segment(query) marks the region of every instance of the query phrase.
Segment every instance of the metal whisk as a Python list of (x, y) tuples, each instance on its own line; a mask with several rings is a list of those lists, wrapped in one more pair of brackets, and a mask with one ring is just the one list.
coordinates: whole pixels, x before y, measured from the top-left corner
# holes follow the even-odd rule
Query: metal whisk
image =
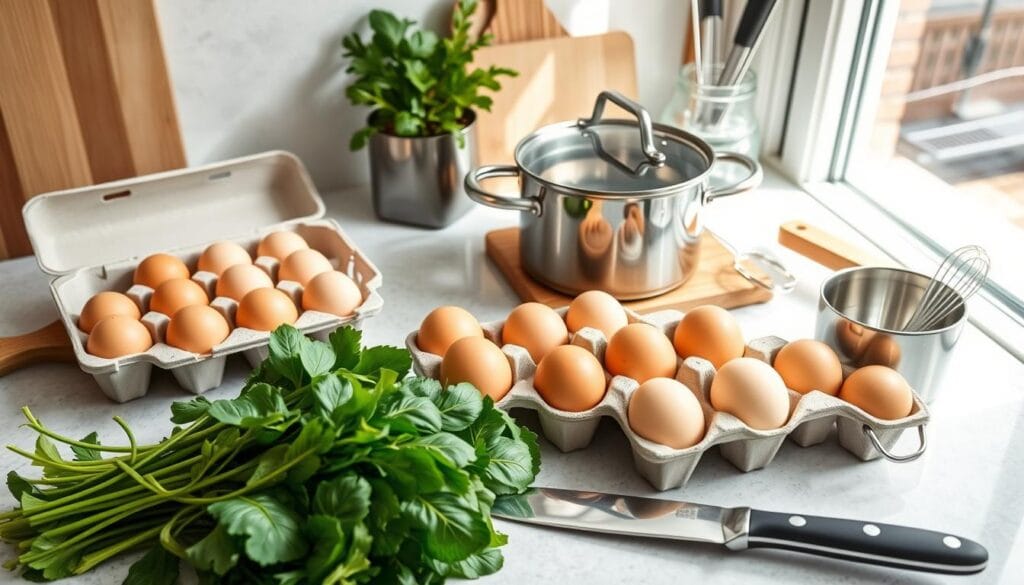
[(982, 247), (974, 245), (959, 248), (947, 255), (932, 278), (924, 294), (910, 318), (903, 328), (904, 331), (926, 331), (936, 326), (962, 305), (984, 284), (990, 265), (989, 257)]

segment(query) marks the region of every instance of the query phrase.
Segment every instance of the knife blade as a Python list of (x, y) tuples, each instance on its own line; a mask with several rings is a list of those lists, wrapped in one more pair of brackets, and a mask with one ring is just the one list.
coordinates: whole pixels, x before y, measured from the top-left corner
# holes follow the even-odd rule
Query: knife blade
[(971, 540), (941, 532), (888, 524), (817, 516), (763, 511), (746, 507), (729, 508), (703, 504), (662, 499), (551, 488), (532, 488), (523, 495), (499, 499), (491, 513), (498, 518), (546, 526), (612, 534), (721, 544), (734, 551), (756, 548), (773, 548), (889, 567), (944, 574), (971, 574), (981, 572), (987, 566), (988, 552), (982, 545)]

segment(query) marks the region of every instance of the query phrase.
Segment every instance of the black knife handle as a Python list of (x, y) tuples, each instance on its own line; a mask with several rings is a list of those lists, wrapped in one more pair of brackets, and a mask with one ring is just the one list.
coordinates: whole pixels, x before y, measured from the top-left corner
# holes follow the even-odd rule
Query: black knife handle
[(706, 17), (716, 16), (721, 17), (722, 15), (722, 0), (701, 0), (699, 11), (699, 17), (702, 19)]
[(749, 0), (743, 12), (734, 37), (734, 44), (749, 48), (754, 46), (777, 0)]
[(939, 532), (901, 526), (844, 519), (751, 510), (747, 543), (749, 548), (775, 548), (877, 565), (928, 572), (950, 574), (972, 574), (980, 572), (987, 566), (988, 552), (984, 547), (973, 541)]

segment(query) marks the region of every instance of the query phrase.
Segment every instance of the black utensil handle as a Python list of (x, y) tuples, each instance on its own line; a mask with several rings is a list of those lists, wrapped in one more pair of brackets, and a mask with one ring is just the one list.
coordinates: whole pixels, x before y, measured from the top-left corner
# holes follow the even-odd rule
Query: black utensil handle
[(976, 542), (940, 532), (901, 526), (844, 519), (751, 510), (748, 537), (748, 548), (775, 548), (877, 565), (928, 572), (950, 574), (971, 574), (981, 572), (987, 565), (988, 551)]
[(735, 34), (734, 44), (752, 49), (755, 44), (774, 6), (776, 0), (748, 0)]
[(717, 16), (722, 17), (722, 0), (702, 0), (699, 7), (699, 17), (702, 19), (706, 17)]

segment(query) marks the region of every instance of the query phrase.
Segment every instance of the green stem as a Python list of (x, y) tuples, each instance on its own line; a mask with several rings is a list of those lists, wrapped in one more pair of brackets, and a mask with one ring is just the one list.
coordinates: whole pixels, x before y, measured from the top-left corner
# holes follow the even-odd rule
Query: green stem
[(150, 539), (160, 534), (164, 525), (159, 525), (140, 533), (132, 537), (84, 556), (74, 570), (75, 574), (80, 575), (88, 571), (108, 559), (145, 542)]

